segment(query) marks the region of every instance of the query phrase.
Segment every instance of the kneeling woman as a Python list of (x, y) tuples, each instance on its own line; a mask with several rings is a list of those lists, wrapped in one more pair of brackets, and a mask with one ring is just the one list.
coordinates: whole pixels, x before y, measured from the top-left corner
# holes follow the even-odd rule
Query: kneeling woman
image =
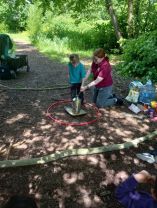
[[(93, 102), (95, 103), (98, 108), (101, 108), (116, 105), (116, 104), (120, 105), (122, 104), (122, 100), (118, 99), (114, 96), (113, 97), (112, 90), (113, 81), (112, 76), (112, 69), (108, 58), (105, 54), (105, 53), (104, 49), (100, 48), (96, 50), (95, 51), (93, 55), (93, 61), (91, 67), (88, 71), (85, 78), (84, 79), (82, 84), (81, 91), (84, 91), (89, 88), (94, 86)], [(88, 84), (89, 85), (84, 86), (84, 82), (87, 80), (91, 73), (93, 74), (94, 79), (95, 80)]]

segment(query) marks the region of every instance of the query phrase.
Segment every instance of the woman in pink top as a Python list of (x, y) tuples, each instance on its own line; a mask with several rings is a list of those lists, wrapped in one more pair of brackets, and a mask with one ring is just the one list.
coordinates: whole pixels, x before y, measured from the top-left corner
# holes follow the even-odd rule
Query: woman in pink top
[[(115, 105), (116, 104), (120, 105), (122, 104), (122, 100), (119, 99), (114, 96), (113, 97), (112, 90), (113, 81), (112, 78), (112, 69), (108, 58), (105, 54), (105, 53), (104, 49), (100, 48), (98, 49), (96, 49), (93, 55), (93, 62), (90, 69), (88, 71), (82, 83), (81, 91), (84, 91), (89, 88), (94, 86), (93, 102), (95, 103), (98, 108), (101, 108)], [(84, 86), (84, 82), (87, 80), (91, 73), (93, 74), (94, 79), (95, 80), (88, 84), (89, 85)]]

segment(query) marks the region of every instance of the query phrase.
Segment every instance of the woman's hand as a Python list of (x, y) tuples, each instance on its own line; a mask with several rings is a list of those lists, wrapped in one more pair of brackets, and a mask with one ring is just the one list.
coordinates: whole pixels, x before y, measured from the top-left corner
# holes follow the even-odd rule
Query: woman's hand
[(81, 87), (80, 91), (83, 92), (88, 89), (88, 86), (81, 86)]
[(92, 81), (92, 82), (85, 86), (83, 86), (83, 83), (80, 90), (82, 92), (90, 88), (91, 87), (95, 86), (96, 85), (104, 79), (104, 78), (98, 76), (96, 80)]

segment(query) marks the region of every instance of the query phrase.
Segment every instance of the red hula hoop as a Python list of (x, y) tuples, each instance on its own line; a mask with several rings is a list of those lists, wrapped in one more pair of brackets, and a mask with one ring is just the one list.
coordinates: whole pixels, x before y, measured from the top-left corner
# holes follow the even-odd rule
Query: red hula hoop
[(66, 122), (60, 119), (56, 118), (55, 119), (55, 115), (54, 117), (53, 114), (49, 112), (50, 108), (51, 110), (53, 109), (57, 106), (64, 103), (69, 103), (72, 101), (68, 100), (61, 100), (59, 101), (54, 103), (49, 106), (47, 110), (47, 117), (48, 117), (55, 122), (61, 125), (68, 126), (83, 126), (91, 124), (95, 122), (99, 119), (100, 115), (99, 109), (93, 105), (92, 104), (88, 104), (88, 103), (84, 105), (92, 106), (96, 112), (96, 118), (90, 121), (86, 122), (76, 123), (78, 122)]

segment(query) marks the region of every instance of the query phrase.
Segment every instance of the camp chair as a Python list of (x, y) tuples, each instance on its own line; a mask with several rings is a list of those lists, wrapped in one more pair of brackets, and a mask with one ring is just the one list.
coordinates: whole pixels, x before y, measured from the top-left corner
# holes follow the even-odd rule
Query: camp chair
[(30, 68), (28, 64), (28, 56), (26, 55), (14, 55), (11, 52), (11, 51), (13, 48), (13, 43), (9, 36), (10, 35), (4, 34), (0, 34), (0, 72), (1, 76), (0, 78), (4, 78), (3, 74), (7, 74), (8, 77), (10, 72), (10, 79), (12, 74), (16, 75), (16, 73), (18, 69), (23, 67), (26, 66), (26, 71), (29, 72), (30, 70)]

